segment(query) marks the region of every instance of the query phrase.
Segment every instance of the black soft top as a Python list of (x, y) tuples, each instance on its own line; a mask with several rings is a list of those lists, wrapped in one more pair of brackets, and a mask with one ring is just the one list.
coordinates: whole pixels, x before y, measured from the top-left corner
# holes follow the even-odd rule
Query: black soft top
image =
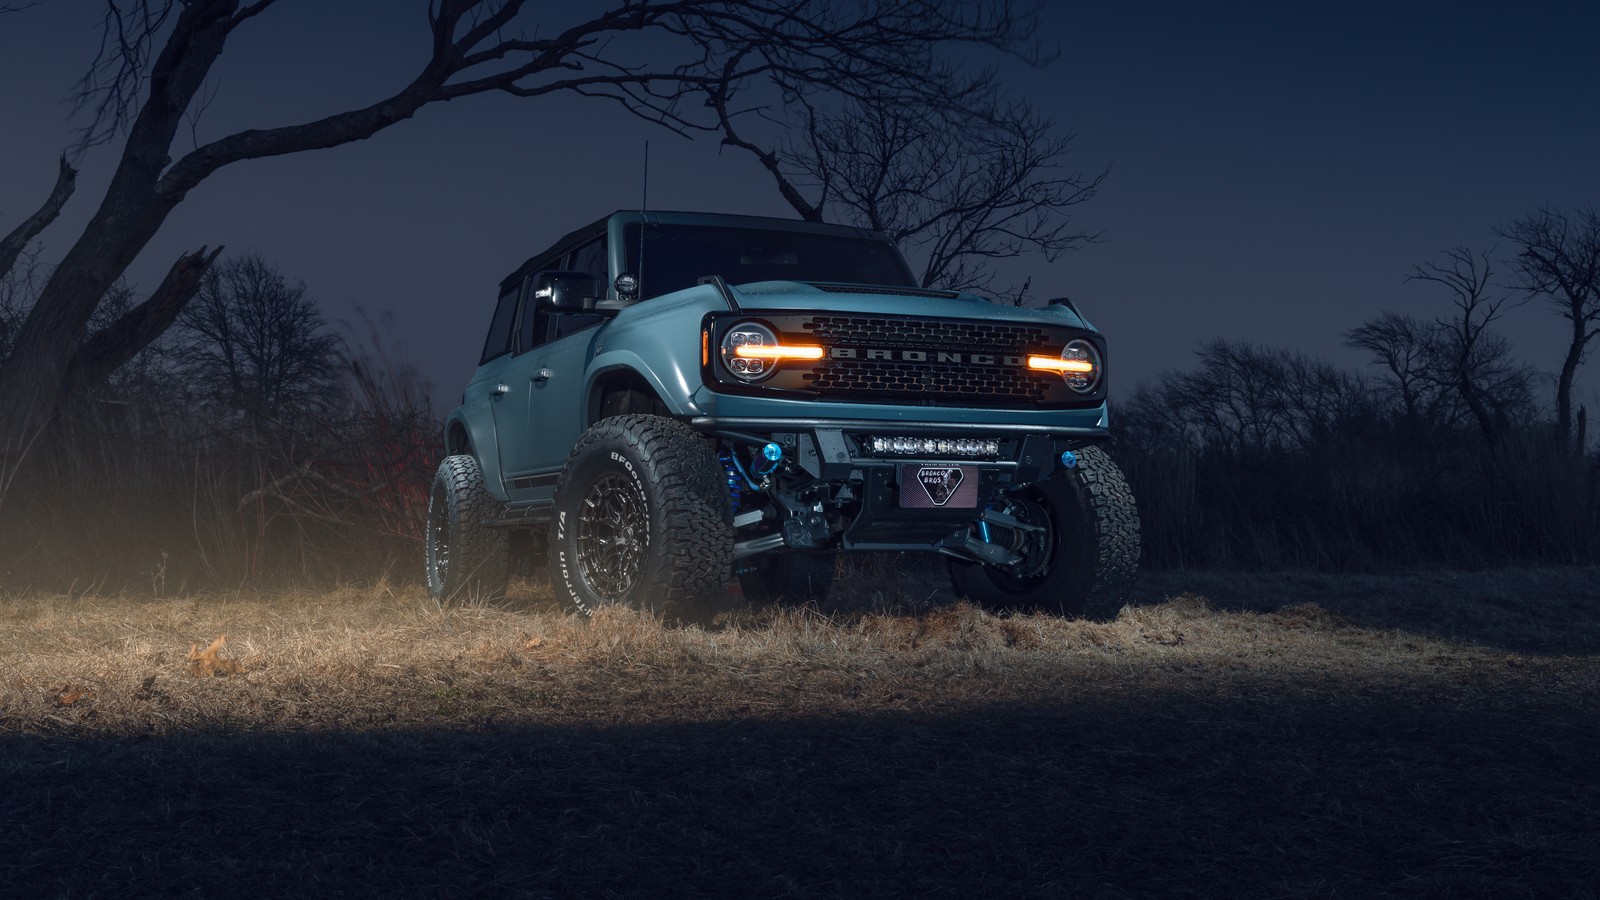
[(579, 245), (606, 233), (610, 222), (617, 218), (627, 223), (637, 222), (792, 230), (870, 239), (888, 242), (888, 238), (878, 231), (851, 226), (773, 217), (682, 211), (656, 211), (618, 210), (567, 234), (545, 250), (533, 256), (500, 283), (499, 292), (503, 293), (518, 286), (532, 273), (546, 269), (556, 260)]

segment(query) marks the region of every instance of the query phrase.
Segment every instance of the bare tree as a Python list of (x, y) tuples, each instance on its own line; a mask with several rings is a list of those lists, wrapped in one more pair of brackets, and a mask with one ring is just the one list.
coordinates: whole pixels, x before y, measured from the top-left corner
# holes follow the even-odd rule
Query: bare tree
[(1013, 8), (1020, 0), (865, 0), (845, 4), (824, 0), (619, 0), (611, 8), (556, 31), (545, 32), (524, 0), (433, 0), (425, 6), (432, 53), (408, 84), (364, 107), (293, 125), (234, 132), (174, 158), (174, 140), (231, 36), (277, 4), (270, 0), (107, 0), (100, 55), (80, 86), (80, 106), (87, 116), (80, 147), (123, 139), (120, 160), (99, 207), (45, 284), (0, 374), (0, 429), (13, 453), (30, 442), (57, 407), (64, 384), (92, 383), (160, 335), (198, 288), (200, 275), (216, 254), (192, 253), (177, 261), (161, 287), (91, 344), (85, 329), (98, 302), (191, 191), (220, 169), (247, 160), (332, 147), (373, 136), (432, 104), (494, 91), (534, 98), (562, 92), (607, 100), (662, 126), (682, 132), (717, 129), (716, 116), (688, 98), (756, 82), (814, 95), (918, 97), (935, 88), (927, 74), (941, 67), (940, 49), (950, 42), (1004, 49), (1015, 48), (1032, 29), (1037, 10)]
[[(874, 96), (825, 107), (804, 94), (787, 94), (788, 116), (777, 117), (762, 108), (734, 108), (735, 98), (727, 90), (711, 91), (708, 102), (717, 113), (725, 144), (752, 153), (775, 180), (781, 194), (803, 219), (851, 224), (882, 231), (922, 264), (922, 286), (995, 292), (1020, 305), (1027, 287), (996, 287), (992, 262), (1032, 251), (1052, 260), (1074, 245), (1098, 239), (1098, 234), (1072, 228), (1071, 208), (1094, 197), (1106, 175), (1072, 171), (1065, 165), (1073, 140), (1022, 103), (999, 103), (993, 85), (945, 72), (943, 89), (912, 98)], [(765, 143), (748, 132), (747, 121), (768, 135)], [(761, 127), (777, 118), (780, 128)]]
[(1442, 379), (1439, 362), (1442, 356), (1437, 324), (1392, 312), (1387, 312), (1344, 334), (1346, 346), (1367, 351), (1387, 373), (1389, 391), (1410, 428), (1417, 429), (1425, 422), (1436, 422), (1444, 398), (1454, 391), (1449, 381)]
[(1501, 395), (1519, 381), (1527, 383), (1521, 367), (1509, 359), (1509, 343), (1488, 330), (1510, 298), (1493, 292), (1490, 253), (1476, 254), (1464, 246), (1442, 251), (1444, 264), (1428, 263), (1416, 266), (1406, 280), (1438, 284), (1449, 290), (1455, 313), (1451, 318), (1436, 320), (1440, 369), (1471, 412), (1486, 443), (1493, 445), (1499, 438), (1496, 408), (1505, 406), (1515, 398)]
[(1522, 249), (1510, 263), (1517, 275), (1516, 286), (1532, 297), (1543, 297), (1570, 323), (1570, 338), (1557, 380), (1556, 413), (1558, 434), (1564, 445), (1572, 436), (1572, 390), (1578, 368), (1586, 357), (1590, 344), (1600, 332), (1600, 213), (1593, 205), (1570, 211), (1547, 207), (1495, 230), (1497, 235), (1512, 241)]
[(1199, 365), (1191, 372), (1165, 373), (1154, 387), (1140, 386), (1130, 405), (1130, 412), (1143, 432), (1136, 439), (1166, 444), (1176, 442), (1223, 453), (1236, 460), (1261, 461), (1276, 453), (1311, 451), (1335, 434), (1352, 434), (1357, 423), (1370, 417), (1372, 390), (1366, 380), (1295, 352), (1217, 339), (1201, 345), (1196, 352)]
[(195, 299), (179, 314), (177, 359), (188, 380), (220, 414), (241, 414), (250, 421), (278, 420), (323, 410), (335, 400), (335, 356), (340, 347), (303, 283), (292, 283), (257, 254), (226, 259), (207, 270)]

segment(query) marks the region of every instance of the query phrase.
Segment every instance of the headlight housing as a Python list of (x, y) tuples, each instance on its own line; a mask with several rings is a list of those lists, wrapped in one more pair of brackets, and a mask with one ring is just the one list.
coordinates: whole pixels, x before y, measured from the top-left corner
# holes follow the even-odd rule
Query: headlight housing
[(1099, 352), (1091, 342), (1083, 339), (1074, 339), (1067, 343), (1058, 357), (1030, 355), (1027, 360), (1029, 369), (1059, 372), (1069, 388), (1075, 392), (1085, 394), (1092, 392), (1099, 384), (1104, 371)]
[(721, 342), (720, 353), (723, 368), (736, 379), (748, 383), (756, 383), (769, 378), (784, 361), (814, 361), (824, 358), (824, 347), (813, 344), (786, 344), (779, 341), (773, 329), (758, 321), (745, 321), (734, 325), (725, 332)]
[(777, 346), (777, 338), (772, 330), (757, 322), (743, 322), (728, 330), (721, 341), (721, 358), (724, 368), (737, 379), (749, 383), (756, 383), (770, 377), (776, 369), (776, 359), (764, 356), (753, 356), (741, 355), (741, 348), (751, 348), (746, 353), (757, 348), (773, 348)]

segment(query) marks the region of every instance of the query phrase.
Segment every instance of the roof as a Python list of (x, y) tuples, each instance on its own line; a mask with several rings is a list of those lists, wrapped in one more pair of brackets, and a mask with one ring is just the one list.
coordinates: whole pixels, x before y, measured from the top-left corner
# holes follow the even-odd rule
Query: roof
[(642, 221), (657, 224), (695, 225), (758, 229), (795, 230), (888, 241), (882, 233), (859, 227), (775, 217), (684, 211), (660, 211), (618, 210), (567, 234), (544, 250), (532, 256), (499, 284), (501, 293), (521, 283), (528, 275), (546, 268), (551, 257), (565, 254), (576, 246), (605, 233), (609, 223), (615, 220), (630, 224)]

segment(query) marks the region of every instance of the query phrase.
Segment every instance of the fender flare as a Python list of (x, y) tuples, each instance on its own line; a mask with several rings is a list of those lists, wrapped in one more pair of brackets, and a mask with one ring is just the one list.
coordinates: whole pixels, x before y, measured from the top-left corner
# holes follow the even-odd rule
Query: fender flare
[(643, 381), (674, 417), (687, 418), (702, 414), (693, 400), (693, 395), (700, 386), (700, 374), (697, 368), (688, 372), (670, 360), (664, 372), (659, 371), (631, 349), (618, 349), (605, 352), (592, 360), (585, 381), (585, 424), (592, 424), (597, 415), (604, 386), (624, 372)]

